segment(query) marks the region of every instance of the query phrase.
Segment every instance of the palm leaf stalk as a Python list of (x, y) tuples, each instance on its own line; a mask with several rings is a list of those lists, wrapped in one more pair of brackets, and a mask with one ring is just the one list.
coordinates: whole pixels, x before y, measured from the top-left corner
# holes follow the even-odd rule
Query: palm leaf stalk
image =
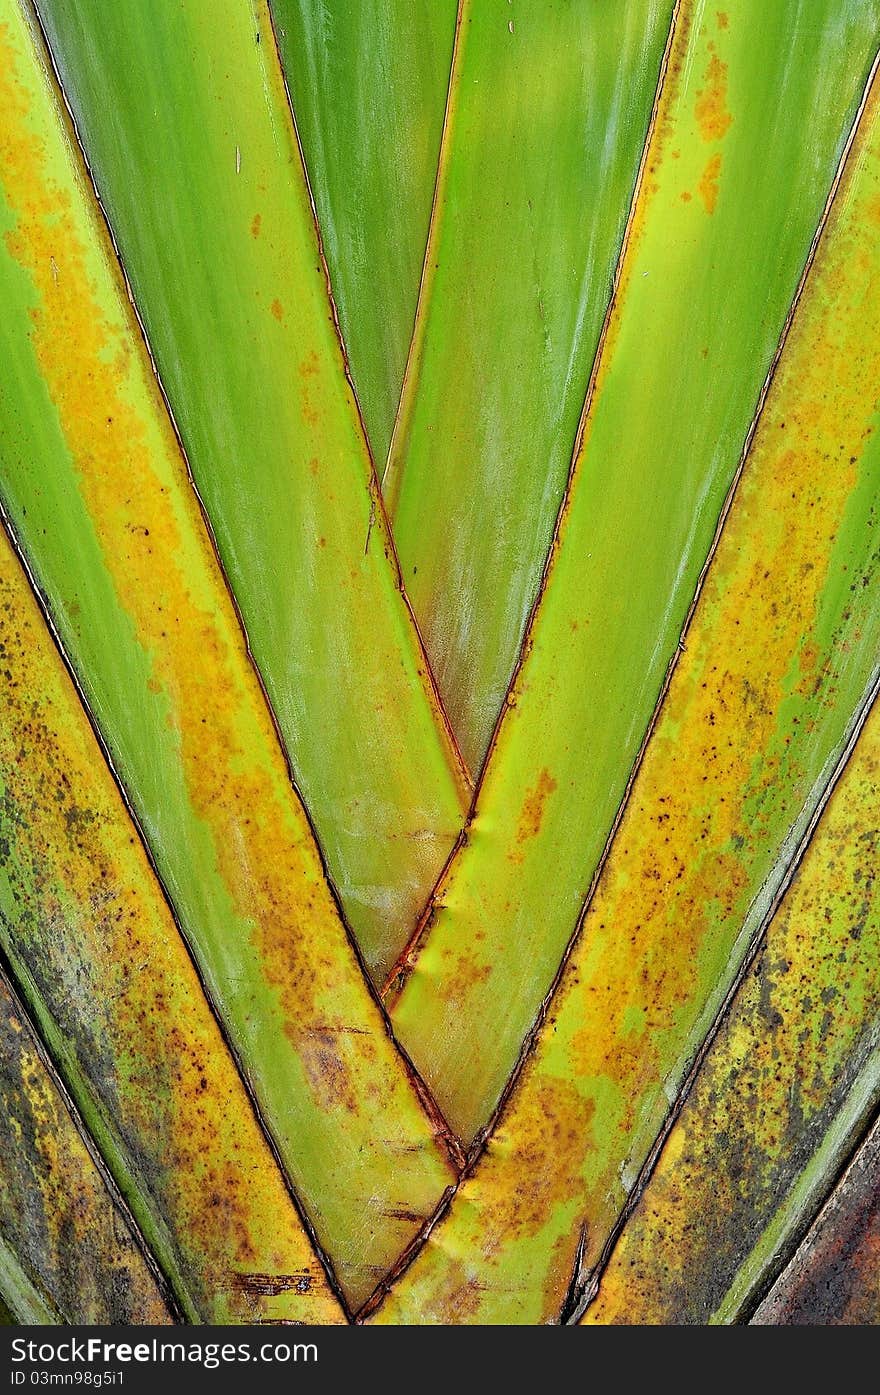
[[(432, 224), (412, 344), (384, 482), (409, 595), (422, 627), (447, 708), (471, 769), (480, 769), (510, 679), (553, 530), (642, 151), (673, 7), (670, 0), (640, 0), (634, 4), (513, 7), (466, 2), (461, 5)], [(431, 519), (450, 519), (435, 542)]]
[[(398, 952), (456, 836), (469, 791), (409, 611), (356, 403), (345, 369), (306, 183), (266, 4), (242, 0), (165, 0), (147, 10), (132, 0), (113, 6), (41, 0), (38, 11), (147, 334), (154, 360), (299, 788), (322, 843), (330, 874), (369, 967), (381, 978)], [(113, 127), (104, 120), (109, 100), (114, 105)]]
[(694, 1088), (662, 1149), (657, 1167), (611, 1257), (586, 1318), (588, 1322), (700, 1323), (741, 1319), (786, 1253), (786, 1243), (803, 1230), (802, 1218), (809, 1220), (880, 1101), (880, 988), (875, 970), (880, 932), (880, 907), (867, 866), (876, 861), (880, 822), (880, 708), (875, 706), (814, 834), (809, 849), (695, 1081)]
[(431, 214), (457, 19), (457, 0), (437, 0), (415, 7), (407, 0), (338, 0), (329, 6), (322, 0), (269, 0), (276, 36), (308, 173), (343, 339), (373, 455), (380, 469), (386, 461), (408, 355)]

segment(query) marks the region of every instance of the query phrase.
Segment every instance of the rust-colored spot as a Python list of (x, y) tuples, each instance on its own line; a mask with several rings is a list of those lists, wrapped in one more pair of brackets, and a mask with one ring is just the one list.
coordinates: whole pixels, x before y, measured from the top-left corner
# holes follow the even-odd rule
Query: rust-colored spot
[[(487, 1254), (500, 1253), (509, 1243), (533, 1237), (544, 1229), (557, 1201), (568, 1201), (580, 1191), (584, 1159), (591, 1147), (595, 1101), (573, 1081), (549, 1076), (534, 1080), (534, 1106), (527, 1119), (520, 1115), (515, 1136), (509, 1137), (503, 1123), (499, 1126), (494, 1147), (496, 1159), (492, 1183), (477, 1173), (486, 1214)], [(572, 1235), (573, 1247), (578, 1242), (576, 1234)]]
[(261, 229), (261, 224), (262, 220), (261, 215), (258, 213), (255, 214), (251, 224), (251, 236), (255, 239), (259, 237)]
[(283, 308), (280, 301), (276, 298), (272, 302), (270, 307), (273, 317), (280, 322), (283, 317)]
[(557, 788), (557, 782), (548, 769), (542, 768), (536, 784), (526, 797), (516, 836), (516, 844), (520, 845), (540, 832), (546, 800)]
[(716, 12), (716, 19), (719, 31), (723, 31), (729, 29), (729, 17), (727, 13), (723, 11)]
[[(320, 415), (313, 403), (310, 391), (310, 380), (317, 376), (320, 370), (320, 365), (315, 351), (311, 351), (308, 356), (298, 364), (298, 374), (301, 379), (300, 400), (303, 418), (308, 425), (314, 428), (318, 426), (320, 419)], [(310, 463), (313, 474), (317, 474), (318, 464), (317, 458), (313, 457)]]
[(713, 50), (704, 78), (705, 86), (698, 91), (694, 111), (701, 137), (707, 143), (723, 139), (732, 124), (733, 118), (727, 106), (727, 81), (728, 67)]
[(455, 971), (444, 976), (442, 986), (444, 997), (454, 1008), (457, 1004), (469, 1002), (473, 987), (477, 984), (488, 981), (492, 973), (492, 965), (483, 961), (478, 955), (462, 952), (455, 960)]
[(709, 159), (697, 186), (697, 192), (706, 211), (710, 215), (714, 213), (717, 202), (719, 190), (719, 182), (722, 163), (722, 157), (720, 152), (714, 155)]
[(352, 1114), (356, 1114), (359, 1107), (358, 1090), (349, 1065), (338, 1046), (336, 1033), (330, 1025), (325, 1029), (313, 1028), (304, 1038), (299, 1024), (291, 1023), (285, 1029), (293, 1044), (299, 1051), (305, 1073), (317, 1102), (324, 1108), (332, 1106), (340, 1107)]

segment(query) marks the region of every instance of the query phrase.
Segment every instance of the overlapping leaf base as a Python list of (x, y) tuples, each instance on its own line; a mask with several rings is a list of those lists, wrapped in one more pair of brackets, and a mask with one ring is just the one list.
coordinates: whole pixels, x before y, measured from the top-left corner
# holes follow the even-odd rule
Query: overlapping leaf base
[(378, 0), (0, 0), (0, 1316), (32, 1322), (755, 1323), (878, 1321), (880, 685), (880, 0), (800, 2), (438, 0), (425, 14)]

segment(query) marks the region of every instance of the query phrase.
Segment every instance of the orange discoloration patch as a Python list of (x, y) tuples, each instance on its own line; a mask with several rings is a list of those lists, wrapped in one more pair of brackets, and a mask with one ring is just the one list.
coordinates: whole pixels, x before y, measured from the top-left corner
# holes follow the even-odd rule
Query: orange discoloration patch
[(546, 800), (557, 788), (557, 781), (545, 767), (540, 771), (536, 784), (527, 797), (525, 801), (516, 836), (516, 843), (520, 845), (540, 832)]
[(697, 186), (697, 192), (706, 211), (710, 215), (714, 213), (717, 202), (719, 190), (719, 182), (722, 164), (722, 157), (720, 153), (716, 153), (709, 159)]
[(283, 308), (279, 300), (276, 297), (272, 302), (270, 307), (273, 317), (280, 323), (284, 315)]
[(694, 111), (701, 137), (707, 143), (723, 139), (733, 122), (733, 117), (727, 107), (727, 91), (728, 67), (713, 50), (704, 77), (704, 85), (697, 93)]
[[(506, 1242), (532, 1237), (542, 1230), (548, 1212), (575, 1193), (585, 1151), (590, 1149), (595, 1102), (584, 1097), (574, 1082), (552, 1077), (542, 1078), (536, 1090), (534, 1111), (528, 1128), (517, 1133), (514, 1149), (508, 1152), (509, 1140), (502, 1124), (499, 1134), (499, 1145), (516, 1169), (517, 1181), (510, 1193), (497, 1193), (498, 1225), (492, 1224), (490, 1212), (490, 1232), (497, 1236), (499, 1251)], [(548, 1155), (555, 1159), (552, 1167), (545, 1166)]]
[(251, 224), (251, 236), (255, 239), (260, 236), (262, 219), (260, 213), (255, 214)]
[(487, 981), (491, 974), (491, 966), (482, 961), (478, 955), (464, 953), (456, 959), (455, 972), (446, 974), (442, 981), (442, 992), (453, 1008), (467, 1000), (470, 992), (475, 984)]

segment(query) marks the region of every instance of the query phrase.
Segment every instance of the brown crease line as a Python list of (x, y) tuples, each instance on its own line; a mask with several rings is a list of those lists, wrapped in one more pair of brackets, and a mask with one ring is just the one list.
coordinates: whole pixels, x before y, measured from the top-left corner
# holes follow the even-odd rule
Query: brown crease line
[(418, 354), (417, 345), (424, 321), (431, 262), (436, 242), (440, 207), (447, 176), (452, 108), (457, 89), (458, 69), (460, 58), (460, 44), (465, 8), (470, 0), (458, 0), (449, 75), (433, 193), (415, 312), (401, 387), (390, 440), (388, 454), (381, 483), (386, 505), (389, 515), (396, 511), (400, 490), (400, 469), (392, 477), (390, 471), (391, 461), (402, 424), (402, 411), (407, 388)]
[(532, 643), (532, 633), (559, 546), (559, 535), (567, 511), (585, 430), (590, 411), (612, 317), (616, 307), (619, 288), (667, 75), (671, 51), (683, 0), (675, 0), (650, 116), (622, 239), (612, 278), (611, 290), (596, 349), (572, 452), (567, 479), (560, 502), (540, 582), (529, 612), (516, 658), (482, 765), (477, 775), (471, 803), (464, 827), (436, 881), (413, 933), (388, 975), (382, 989), (382, 998), (397, 1001), (422, 949), (430, 920), (459, 853), (468, 842), (468, 830), (476, 815), (478, 802), (487, 771), (496, 748), (511, 696)]
[[(387, 1291), (407, 1269), (454, 1198), (462, 1183), (473, 1173), (517, 1085), (526, 1062), (536, 1046), (548, 1010), (576, 944), (627, 805), (646, 750), (656, 726), (712, 561), (715, 555), (780, 360), (843, 174), (880, 62), (880, 51), (876, 52), (824, 206), (749, 427), (738, 464), (721, 511), (712, 542), (672, 656), (654, 710), (577, 921), (557, 971), (526, 1037), (497, 1105), (484, 1128), (476, 1135), (459, 1178), (449, 1195), (442, 1198), (433, 1215), (405, 1249), (394, 1267), (354, 1317), (358, 1323), (379, 1307)], [(596, 357), (588, 395), (594, 389), (597, 367), (609, 322), (657, 113), (682, 0), (676, 0), (662, 63), (649, 128), (615, 276), (614, 287)], [(473, 817), (486, 765), (480, 774), (468, 823), (457, 841), (419, 923), (417, 934), (422, 934), (459, 849), (467, 843), (467, 828)], [(398, 996), (413, 965), (404, 964), (403, 955), (383, 987), (383, 993)], [(570, 1300), (579, 1284), (573, 1275), (565, 1302)], [(504, 713), (503, 709), (489, 748), (491, 754)], [(568, 488), (557, 521), (557, 531), (568, 496)], [(584, 407), (582, 427), (589, 409), (589, 400)], [(413, 937), (413, 952), (421, 948)], [(406, 970), (402, 981), (395, 982), (395, 978)]]
[[(41, 1063), (59, 1094), (73, 1124), (100, 1176), (112, 1203), (122, 1216), (171, 1316), (177, 1324), (185, 1322), (183, 1311), (171, 1284), (148, 1244), (141, 1228), (107, 1164), (68, 1089), (48, 1043), (45, 1039), (35, 1016), (24, 1001), (18, 986), (22, 975), (16, 971), (4, 947), (0, 947), (0, 976), (18, 1012), (30, 1029)], [(48, 1306), (57, 1310), (57, 1305), (50, 1294)], [(42, 1286), (35, 1284), (39, 1292)]]
[(752, 1296), (741, 1308), (737, 1325), (750, 1325), (758, 1309), (765, 1300), (772, 1297), (775, 1290), (786, 1277), (791, 1267), (797, 1260), (801, 1250), (808, 1242), (814, 1230), (834, 1205), (862, 1151), (880, 1123), (880, 1108), (868, 1109), (863, 1125), (853, 1133), (853, 1138), (820, 1201), (811, 1211), (808, 1218), (798, 1230), (797, 1238), (785, 1246), (776, 1263), (769, 1267), (764, 1280), (757, 1286)]
[[(100, 194), (37, 7), (38, 0), (24, 0), (33, 11), (37, 30), (42, 40), (46, 60), (69, 123), (72, 140), (78, 150), (110, 241), (155, 379), (171, 423), (189, 483), (196, 498), (214, 556), (243, 635), (248, 661), (260, 688), (292, 788), (304, 814), (319, 857), (323, 877), (370, 998), (380, 1012), (385, 1032), (397, 1053), (438, 1138), (457, 1171), (463, 1154), (459, 1143), (422, 1076), (396, 1039), (390, 1018), (368, 970), (360, 945), (349, 923), (308, 805), (300, 790), (273, 705), (252, 652), (248, 632), (221, 557), (213, 528), (190, 466), (188, 456), (153, 354), (116, 239)], [(91, 711), (72, 664), (67, 659), (47, 602), (43, 597), (1, 502), (0, 512), (60, 652), (131, 817), (136, 826), (178, 930), (188, 947), (193, 965), (216, 1020), (221, 1023), (219, 1012), (212, 1003), (205, 983), (155, 863), (146, 838)], [(252, 1104), (293, 1198), (293, 1184), (280, 1161), (280, 1157), (247, 1081), (246, 1070), (223, 1029), (224, 1039), (251, 1096)], [(348, 1310), (330, 1266), (298, 1201), (296, 1205), (336, 1296), (347, 1314)]]
[[(598, 1295), (602, 1279), (621, 1235), (646, 1190), (667, 1140), (699, 1075), (703, 1065), (766, 938), (767, 932), (801, 865), (828, 804), (851, 758), (868, 717), (880, 692), (880, 670), (877, 670), (867, 691), (853, 717), (845, 745), (832, 771), (801, 839), (789, 858), (782, 879), (770, 905), (751, 939), (746, 955), (695, 1056), (616, 1224), (608, 1237), (599, 1259), (588, 1275), (573, 1274), (566, 1306), (560, 1314), (560, 1323), (577, 1323)], [(787, 1248), (783, 1266), (797, 1245)]]
[[(266, 8), (276, 58), (281, 76), (310, 206), (322, 269), (347, 381), (354, 401), (370, 469), (371, 528), (378, 510), (380, 526), (384, 532), (385, 553), (395, 570), (398, 588), (412, 620), (420, 652), (454, 753), (460, 762), (462, 774), (469, 788), (472, 782), (451, 728), (406, 590), (382, 496), (372, 452), (342, 335), (320, 228), (291, 95), (282, 63), (273, 13), (267, 2)], [(318, 849), (324, 874), (369, 994), (380, 1013), (386, 1033), (401, 1060), (422, 1105), (455, 1170), (459, 1171), (465, 1160), (459, 1141), (444, 1116), (435, 1097), (407, 1052), (397, 1040), (389, 1014), (369, 971), (358, 941), (349, 924), (326, 861), (323, 849), (305, 802), (294, 783)], [(283, 748), (283, 741), (276, 723), (276, 730)]]
[(369, 544), (370, 534), (378, 512), (384, 552), (393, 570), (396, 586), (407, 609), (416, 639), (416, 646), (423, 663), (426, 677), (437, 706), (445, 733), (466, 788), (472, 791), (474, 779), (465, 761), (447, 712), (419, 624), (409, 598), (365, 422), (342, 330), (310, 177), (300, 136), (291, 92), (282, 60), (273, 10), (268, 0), (264, 0), (276, 59), (287, 101), (287, 105), (311, 211), (318, 252), (337, 341), (341, 354), (345, 378), (354, 404), (369, 465), (369, 486), (371, 509), (365, 551)]

